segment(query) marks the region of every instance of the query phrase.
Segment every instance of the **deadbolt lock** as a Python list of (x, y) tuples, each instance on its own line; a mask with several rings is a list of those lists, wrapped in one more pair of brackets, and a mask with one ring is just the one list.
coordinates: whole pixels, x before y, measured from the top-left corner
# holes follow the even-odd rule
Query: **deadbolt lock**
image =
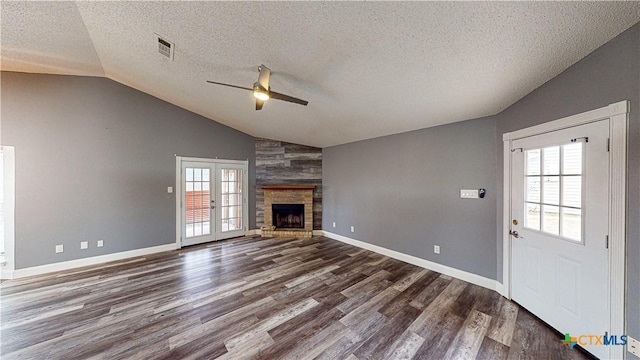
[(518, 225), (518, 220), (517, 219), (513, 219), (512, 221), (513, 225)]

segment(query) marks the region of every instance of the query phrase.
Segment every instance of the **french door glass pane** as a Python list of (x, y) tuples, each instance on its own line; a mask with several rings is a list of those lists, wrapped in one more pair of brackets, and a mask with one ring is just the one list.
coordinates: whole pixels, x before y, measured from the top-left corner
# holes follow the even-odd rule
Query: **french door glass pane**
[(560, 176), (545, 176), (544, 179), (543, 194), (543, 198), (542, 203), (548, 204), (559, 205), (559, 200)]
[(230, 231), (237, 230), (241, 230), (242, 228), (242, 219), (240, 218), (231, 218), (229, 222), (229, 229)]
[(540, 175), (540, 156), (541, 152), (540, 149), (526, 150), (526, 175)]
[(210, 203), (211, 199), (210, 188), (210, 170), (206, 168), (187, 167), (185, 171), (185, 208), (186, 238), (211, 234), (210, 223)]
[(543, 226), (542, 230), (545, 232), (556, 235), (559, 235), (559, 223), (560, 225), (559, 216), (559, 207), (547, 205), (543, 205), (543, 221), (542, 219)]
[(537, 230), (540, 230), (540, 204), (535, 204), (527, 203), (525, 213), (525, 227)]
[(533, 176), (531, 177), (526, 177), (527, 184), (526, 193), (526, 201), (531, 202), (540, 202), (540, 189), (541, 191), (540, 176)]
[(581, 209), (562, 208), (562, 236), (574, 240), (579, 241), (581, 240), (582, 224)]
[(559, 175), (560, 171), (560, 146), (554, 146), (543, 149), (543, 167), (545, 175)]
[(562, 171), (564, 175), (582, 174), (582, 143), (578, 142), (579, 143), (574, 143), (563, 146), (563, 171)]
[(0, 254), (4, 253), (5, 251), (4, 236), (5, 238), (4, 231), (5, 228), (4, 223), (4, 216), (5, 218), (4, 209), (5, 205), (4, 194), (4, 157), (3, 152), (0, 152)]
[(242, 190), (242, 170), (238, 169), (221, 169), (221, 177), (222, 181), (221, 186), (221, 209), (222, 231), (232, 231), (241, 230), (243, 226), (242, 221), (242, 208), (243, 204), (242, 201), (243, 197)]
[(582, 186), (582, 176), (564, 176), (563, 179), (563, 189), (562, 193), (563, 195), (562, 205), (567, 206), (581, 208)]

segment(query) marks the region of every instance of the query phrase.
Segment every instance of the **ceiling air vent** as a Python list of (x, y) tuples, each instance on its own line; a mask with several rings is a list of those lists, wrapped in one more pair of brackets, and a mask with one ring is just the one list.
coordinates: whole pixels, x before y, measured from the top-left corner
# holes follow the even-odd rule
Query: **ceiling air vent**
[(171, 42), (157, 34), (155, 34), (156, 36), (158, 48), (158, 52), (162, 55), (170, 59), (171, 60), (173, 60), (174, 56), (173, 57), (174, 53), (175, 44)]

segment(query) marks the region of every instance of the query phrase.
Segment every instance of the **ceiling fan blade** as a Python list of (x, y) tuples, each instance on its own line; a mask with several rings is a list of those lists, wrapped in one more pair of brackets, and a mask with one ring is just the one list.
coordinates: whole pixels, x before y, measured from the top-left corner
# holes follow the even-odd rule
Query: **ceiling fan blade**
[(306, 106), (308, 103), (308, 101), (300, 99), (283, 94), (271, 91), (269, 93), (270, 98), (275, 99), (281, 100), (298, 104)]
[(256, 99), (256, 110), (261, 110), (264, 104), (264, 100)]
[(265, 90), (269, 90), (270, 73), (270, 69), (263, 64), (259, 66), (259, 77), (258, 81), (259, 85), (265, 89)]
[(251, 88), (244, 87), (228, 84), (217, 82), (207, 80), (208, 84), (209, 83), (226, 86), (235, 88), (247, 90), (252, 91), (254, 90)]

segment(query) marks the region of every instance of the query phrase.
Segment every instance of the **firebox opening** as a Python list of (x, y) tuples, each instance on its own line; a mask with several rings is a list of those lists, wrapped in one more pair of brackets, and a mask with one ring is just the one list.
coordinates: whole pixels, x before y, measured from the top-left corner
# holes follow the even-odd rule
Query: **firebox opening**
[(304, 204), (272, 204), (272, 223), (277, 228), (300, 229), (304, 229)]

